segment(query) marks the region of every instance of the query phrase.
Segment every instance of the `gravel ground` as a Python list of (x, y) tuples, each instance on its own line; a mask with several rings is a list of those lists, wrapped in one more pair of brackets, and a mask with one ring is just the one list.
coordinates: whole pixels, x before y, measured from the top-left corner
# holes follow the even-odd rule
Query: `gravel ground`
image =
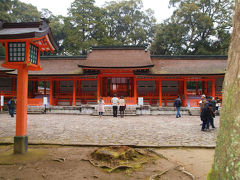
[[(161, 147), (166, 146), (211, 147), (215, 147), (215, 145), (218, 128), (205, 132), (200, 131), (201, 127), (200, 124), (201, 122), (199, 116), (184, 116), (176, 119), (174, 115), (148, 116), (128, 116), (123, 118), (119, 117), (116, 118), (108, 116), (98, 117), (99, 116), (79, 115), (68, 115), (50, 114), (32, 115), (28, 114), (28, 131), (29, 143), (37, 144), (41, 143), (46, 144), (92, 145), (125, 145), (146, 146)], [(15, 132), (15, 125), (16, 117), (12, 118), (7, 114), (0, 114), (0, 143), (12, 143)], [(215, 123), (216, 127), (219, 127), (219, 117), (215, 117)]]

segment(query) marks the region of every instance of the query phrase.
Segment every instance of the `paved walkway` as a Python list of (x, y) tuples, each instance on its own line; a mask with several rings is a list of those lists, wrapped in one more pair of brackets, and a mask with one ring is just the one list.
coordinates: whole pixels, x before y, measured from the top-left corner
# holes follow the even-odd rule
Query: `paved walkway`
[[(100, 118), (98, 116), (80, 115), (63, 115), (47, 114), (45, 115), (28, 115), (28, 129), (29, 143), (66, 144), (91, 145), (127, 145), (150, 146), (203, 146), (214, 147), (217, 133), (217, 129), (206, 132), (200, 132), (200, 120), (198, 116), (186, 116), (176, 119), (175, 116), (130, 116), (123, 118), (118, 117), (114, 118), (109, 116)], [(0, 143), (13, 142), (13, 138), (15, 134), (15, 117), (11, 118), (8, 114), (0, 114)], [(219, 117), (216, 117), (215, 124), (219, 128)]]

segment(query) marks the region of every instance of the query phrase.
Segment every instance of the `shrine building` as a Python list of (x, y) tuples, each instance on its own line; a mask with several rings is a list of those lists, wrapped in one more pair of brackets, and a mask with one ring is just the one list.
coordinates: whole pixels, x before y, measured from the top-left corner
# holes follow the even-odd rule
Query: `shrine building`
[[(211, 96), (215, 97), (222, 98), (222, 87), (227, 60), (227, 56), (161, 56), (151, 55), (149, 51), (143, 46), (112, 46), (108, 47), (93, 47), (86, 56), (40, 56), (42, 71), (29, 71), (28, 100), (28, 105), (37, 106), (43, 105), (43, 97), (48, 97), (49, 105), (56, 106), (76, 106), (84, 104), (97, 104), (98, 99), (102, 97), (106, 104), (111, 104), (111, 99), (115, 93), (119, 97), (123, 95), (128, 105), (134, 105), (138, 104), (138, 98), (143, 96), (144, 104), (155, 106), (172, 106), (175, 99), (179, 95), (182, 100), (184, 106), (193, 107), (197, 107), (201, 95)], [(16, 70), (0, 67), (0, 95), (4, 95), (5, 98), (16, 96), (16, 84), (17, 74)], [(0, 64), (4, 63), (4, 57), (0, 57)], [(44, 87), (39, 87), (40, 83)]]

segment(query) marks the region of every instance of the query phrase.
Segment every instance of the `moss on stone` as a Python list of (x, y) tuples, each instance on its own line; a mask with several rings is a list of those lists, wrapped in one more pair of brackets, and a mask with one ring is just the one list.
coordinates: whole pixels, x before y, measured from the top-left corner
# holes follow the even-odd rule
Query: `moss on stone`
[(19, 164), (24, 164), (30, 162), (32, 162), (45, 158), (48, 153), (47, 149), (29, 149), (27, 153), (23, 154), (15, 154), (13, 153), (13, 149), (10, 149), (0, 154), (0, 165), (4, 165)]

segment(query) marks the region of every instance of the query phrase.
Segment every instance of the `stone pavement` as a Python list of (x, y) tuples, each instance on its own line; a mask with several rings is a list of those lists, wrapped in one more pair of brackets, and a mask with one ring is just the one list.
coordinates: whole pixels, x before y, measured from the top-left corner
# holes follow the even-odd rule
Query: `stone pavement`
[[(172, 115), (146, 116), (129, 116), (122, 118), (119, 117), (115, 118), (109, 116), (105, 116), (101, 118), (97, 116), (83, 115), (72, 115), (43, 114), (39, 115), (28, 115), (28, 131), (29, 143), (38, 144), (38, 143), (49, 144), (90, 145), (124, 145), (147, 146), (154, 146), (158, 147), (167, 146), (215, 147), (215, 143), (218, 129), (211, 130), (210, 132), (201, 132), (200, 127), (201, 129), (199, 116), (184, 116), (177, 119)], [(13, 143), (13, 138), (15, 134), (15, 117), (11, 118), (8, 114), (0, 114), (0, 143)], [(219, 117), (215, 117), (215, 123), (216, 127), (219, 127)]]

